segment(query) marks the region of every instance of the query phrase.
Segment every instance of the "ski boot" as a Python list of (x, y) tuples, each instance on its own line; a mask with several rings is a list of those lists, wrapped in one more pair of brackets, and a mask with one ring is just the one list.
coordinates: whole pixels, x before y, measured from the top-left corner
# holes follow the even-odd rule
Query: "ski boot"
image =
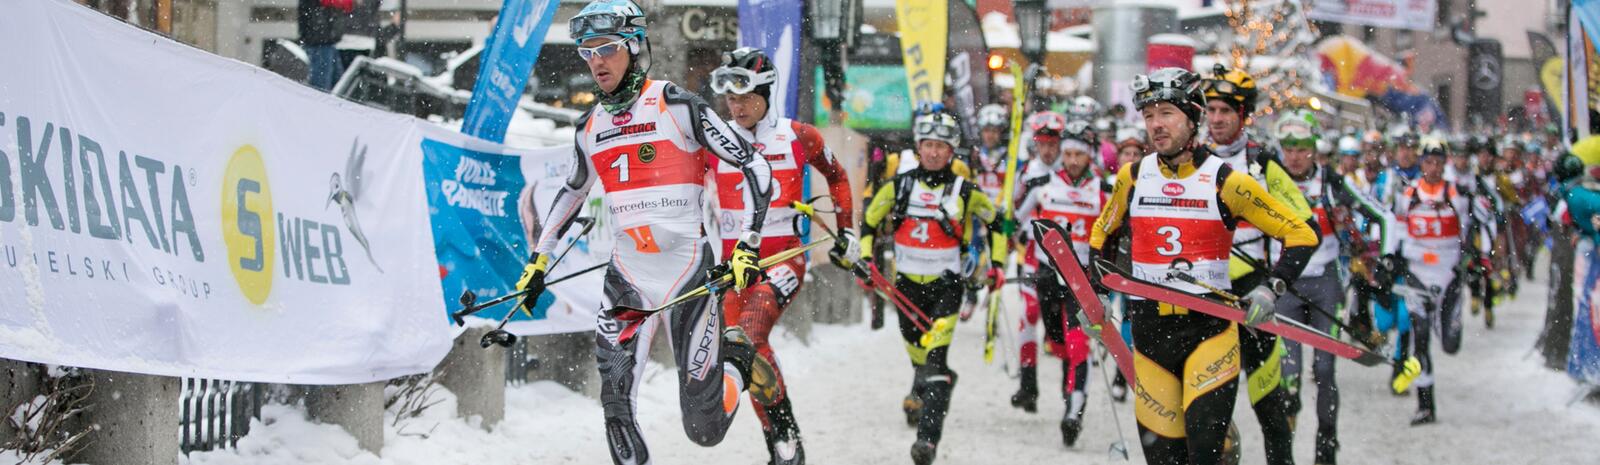
[(770, 427), (763, 430), (770, 459), (768, 465), (803, 465), (805, 461), (805, 453), (798, 426), (793, 414), (792, 407), (788, 398), (784, 398), (774, 404), (764, 407), (764, 412), (770, 423)]
[(902, 408), (905, 414), (907, 425), (914, 427), (918, 424), (924, 405), (925, 404), (914, 386), (912, 392), (905, 397), (902, 404)]
[(1435, 423), (1437, 421), (1433, 396), (1433, 389), (1430, 385), (1429, 387), (1418, 387), (1419, 408), (1412, 418), (1410, 424), (1412, 426), (1416, 426)]
[(1112, 383), (1109, 394), (1114, 401), (1118, 403), (1122, 403), (1126, 401), (1128, 390), (1127, 382), (1119, 370)]
[(1069, 414), (1064, 416), (1060, 423), (1060, 429), (1064, 445), (1069, 448), (1074, 447), (1076, 441), (1082, 429), (1082, 424), (1080, 419), (1075, 419)]
[(937, 445), (930, 441), (923, 439), (918, 439), (912, 446), (910, 450), (911, 457), (915, 465), (931, 465), (937, 456)]
[(1236, 423), (1230, 423), (1229, 428), (1226, 434), (1220, 458), (1217, 465), (1239, 465), (1242, 458), (1242, 450), (1240, 436)]
[(1013, 407), (1018, 408), (1028, 413), (1036, 413), (1038, 392), (1037, 381), (1037, 366), (1026, 366), (1020, 368), (1020, 373), (1021, 385), (1016, 393), (1011, 396), (1010, 402)]
[(1064, 445), (1069, 448), (1074, 447), (1076, 441), (1082, 430), (1082, 421), (1086, 400), (1086, 392), (1080, 390), (1070, 392), (1064, 395), (1066, 403), (1066, 410), (1060, 424), (1060, 428)]
[(1332, 432), (1319, 429), (1316, 436), (1314, 462), (1315, 465), (1336, 465), (1336, 454), (1339, 447), (1339, 443)]
[(752, 400), (763, 405), (773, 403), (778, 395), (778, 379), (774, 367), (757, 353), (754, 344), (740, 326), (730, 326), (724, 330), (721, 348), (723, 352), (723, 360), (732, 364), (741, 374), (745, 382), (745, 389), (750, 395)]
[(916, 439), (911, 451), (913, 462), (920, 465), (932, 463), (936, 454), (937, 444), (941, 441), (944, 424), (951, 403), (953, 388), (957, 378), (956, 374), (947, 368), (937, 368), (926, 366), (921, 370), (923, 383), (922, 393), (925, 404), (918, 421)]

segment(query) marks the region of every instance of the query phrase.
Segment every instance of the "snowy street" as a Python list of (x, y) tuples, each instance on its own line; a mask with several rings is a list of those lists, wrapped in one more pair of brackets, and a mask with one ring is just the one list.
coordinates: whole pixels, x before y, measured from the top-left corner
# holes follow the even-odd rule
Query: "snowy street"
[[(1338, 365), (1343, 403), (1341, 418), (1342, 464), (1452, 464), (1501, 463), (1578, 464), (1600, 452), (1600, 408), (1582, 401), (1569, 405), (1577, 387), (1566, 375), (1544, 369), (1529, 352), (1544, 317), (1545, 288), (1542, 277), (1525, 285), (1518, 299), (1502, 307), (1498, 327), (1486, 331), (1480, 317), (1466, 321), (1468, 333), (1459, 355), (1436, 354), (1440, 423), (1414, 428), (1406, 425), (1417, 404), (1413, 396), (1397, 397), (1388, 392), (1388, 367), (1365, 368), (1343, 361)], [(265, 422), (240, 442), (240, 450), (191, 454), (185, 464), (383, 463), (388, 464), (497, 464), (604, 463), (606, 455), (598, 402), (545, 381), (508, 390), (506, 421), (489, 434), (454, 419), (450, 400), (388, 431), (382, 459), (358, 450), (352, 437), (333, 426), (307, 424), (302, 409), (270, 405)], [(774, 339), (792, 394), (811, 463), (906, 463), (915, 431), (904, 424), (899, 405), (910, 380), (910, 367), (897, 335), (889, 330), (872, 331), (863, 325), (818, 326), (807, 343), (779, 329)], [(1075, 449), (1062, 447), (1056, 425), (1065, 407), (1059, 399), (1060, 364), (1042, 361), (1040, 411), (1031, 415), (1009, 407), (1008, 397), (1017, 387), (996, 365), (982, 364), (982, 312), (959, 327), (951, 360), (961, 377), (937, 463), (1125, 463), (1108, 457), (1107, 448), (1117, 438), (1098, 367), (1092, 374), (1085, 429)], [(745, 407), (724, 442), (715, 448), (696, 447), (682, 433), (672, 372), (652, 366), (641, 394), (639, 412), (656, 463), (766, 463), (766, 453), (755, 416)], [(1243, 435), (1245, 464), (1263, 463), (1259, 429), (1242, 391), (1235, 415)], [(1315, 418), (1309, 406), (1301, 414), (1296, 444), (1297, 463), (1311, 463)], [(1115, 404), (1134, 463), (1143, 463), (1129, 403)], [(1314, 387), (1303, 391), (1305, 405), (1314, 405)], [(1021, 308), (1013, 293), (1008, 308)]]

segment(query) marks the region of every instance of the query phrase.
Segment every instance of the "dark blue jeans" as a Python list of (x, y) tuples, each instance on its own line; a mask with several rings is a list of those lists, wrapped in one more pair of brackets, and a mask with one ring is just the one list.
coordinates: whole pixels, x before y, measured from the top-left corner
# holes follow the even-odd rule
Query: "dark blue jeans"
[(325, 92), (329, 91), (333, 88), (343, 71), (339, 55), (333, 44), (325, 44), (323, 45), (306, 45), (305, 50), (309, 62), (308, 85)]

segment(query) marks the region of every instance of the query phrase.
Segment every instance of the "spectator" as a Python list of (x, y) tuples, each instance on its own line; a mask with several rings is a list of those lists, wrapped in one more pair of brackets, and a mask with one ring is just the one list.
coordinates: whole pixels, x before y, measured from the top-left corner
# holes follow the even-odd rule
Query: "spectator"
[(306, 53), (309, 62), (308, 85), (323, 91), (330, 91), (343, 71), (343, 65), (334, 44), (339, 42), (343, 35), (338, 26), (337, 17), (352, 12), (355, 0), (299, 0), (298, 13), (298, 25), (300, 42)]

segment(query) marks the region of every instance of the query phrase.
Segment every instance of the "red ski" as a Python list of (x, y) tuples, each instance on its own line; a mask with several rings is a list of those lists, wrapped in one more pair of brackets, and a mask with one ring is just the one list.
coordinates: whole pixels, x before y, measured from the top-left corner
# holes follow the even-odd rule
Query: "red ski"
[[(1130, 295), (1172, 304), (1224, 319), (1243, 324), (1246, 315), (1245, 311), (1233, 305), (1160, 285), (1131, 278), (1108, 262), (1102, 261), (1096, 264), (1102, 271), (1101, 284), (1108, 288)], [(1279, 317), (1273, 321), (1260, 324), (1256, 328), (1356, 362), (1364, 366), (1395, 363), (1386, 357), (1347, 343), (1292, 319)]]
[(1099, 336), (1102, 343), (1112, 355), (1131, 390), (1136, 380), (1134, 370), (1134, 357), (1130, 348), (1122, 338), (1118, 325), (1107, 323), (1106, 312), (1099, 297), (1094, 290), (1070, 243), (1066, 231), (1053, 221), (1045, 220), (1035, 220), (1034, 224), (1036, 235), (1051, 264), (1058, 272), (1072, 292), (1091, 324), (1100, 326)]

